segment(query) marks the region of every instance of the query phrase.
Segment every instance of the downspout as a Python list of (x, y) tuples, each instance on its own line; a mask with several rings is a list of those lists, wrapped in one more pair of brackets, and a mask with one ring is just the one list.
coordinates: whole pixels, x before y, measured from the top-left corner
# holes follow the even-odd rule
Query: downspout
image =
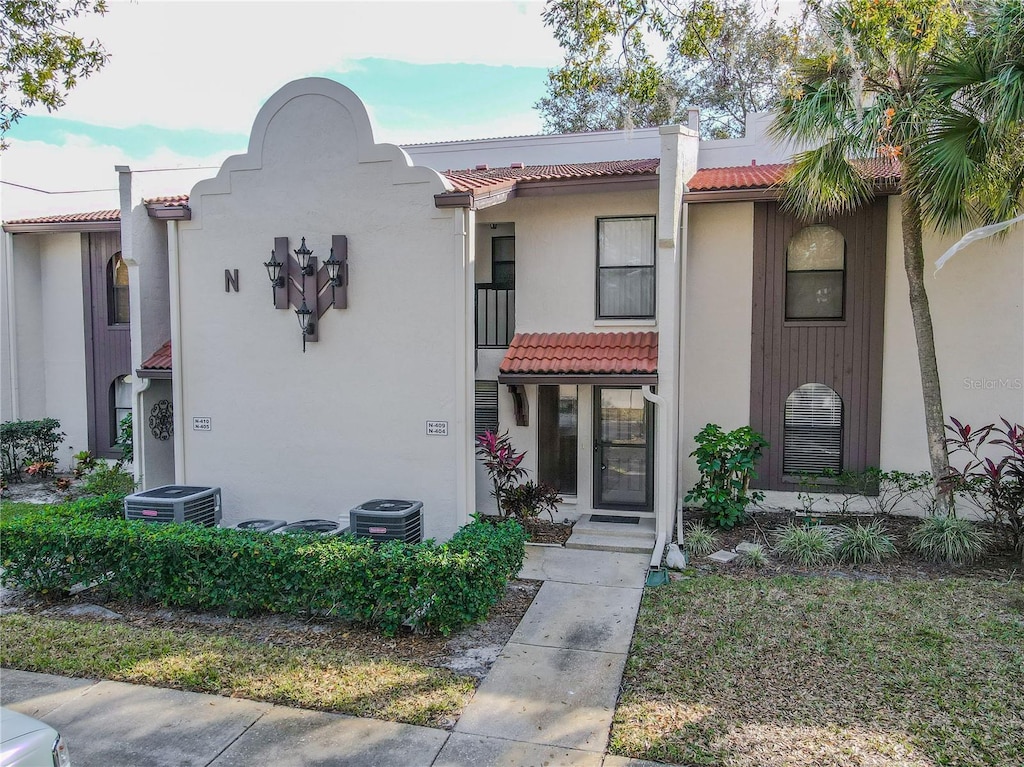
[[(668, 536), (668, 531), (665, 524), (660, 524), (651, 558), (649, 568), (654, 569), (660, 569)], [(652, 403), (660, 410), (667, 408), (668, 402), (662, 397), (654, 393), (650, 385), (644, 385), (642, 389), (643, 398)], [(658, 451), (668, 449), (670, 429), (662, 428), (658, 433), (656, 439)], [(671, 487), (671, 478), (660, 478), (661, 482)]]
[(457, 507), (460, 511), (457, 523), (460, 527), (469, 522), (475, 496), (473, 454), (468, 440), (472, 438), (473, 430), (472, 409), (474, 405), (471, 396), (470, 376), (475, 375), (475, 321), (473, 295), (474, 281), (471, 277), (475, 269), (473, 233), (475, 225), (475, 213), (470, 207), (463, 207), (460, 214), (454, 217), (456, 248), (460, 260), (456, 283), (456, 294), (461, 296), (461, 300), (456, 302), (456, 317), (457, 337), (461, 339), (456, 352), (456, 422), (454, 432), (457, 440), (456, 449), (457, 478), (456, 499)]
[(174, 460), (174, 471), (175, 483), (181, 485), (185, 484), (185, 457), (183, 380), (184, 376), (181, 340), (180, 275), (178, 233), (178, 222), (174, 220), (167, 220), (167, 233), (171, 334), (172, 360), (172, 385)]
[[(146, 489), (145, 478), (143, 471), (145, 464), (145, 442), (142, 429), (144, 419), (133, 416), (133, 436), (134, 476), (138, 489)], [(143, 414), (143, 393), (149, 389), (151, 384), (151, 378), (140, 379), (137, 374), (133, 372), (133, 390), (135, 397), (135, 405), (133, 409), (134, 414), (139, 415)]]
[(5, 262), (7, 295), (6, 296), (8, 320), (7, 326), (8, 330), (9, 372), (11, 391), (12, 420), (20, 420), (20, 395), (17, 340), (17, 332), (15, 302), (16, 293), (14, 283), (14, 242), (13, 233), (5, 231)]

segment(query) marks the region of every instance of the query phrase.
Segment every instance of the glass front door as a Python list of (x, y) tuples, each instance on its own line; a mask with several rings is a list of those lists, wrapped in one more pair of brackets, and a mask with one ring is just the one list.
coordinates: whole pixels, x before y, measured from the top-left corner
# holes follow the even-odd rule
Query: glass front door
[(644, 398), (640, 388), (624, 388), (594, 387), (594, 431), (595, 471), (594, 508), (646, 511), (653, 511), (653, 408)]

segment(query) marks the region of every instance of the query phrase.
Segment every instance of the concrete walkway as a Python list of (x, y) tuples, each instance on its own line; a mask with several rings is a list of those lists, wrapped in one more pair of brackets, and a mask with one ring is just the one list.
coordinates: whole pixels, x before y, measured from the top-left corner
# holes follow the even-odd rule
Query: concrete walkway
[(238, 699), (104, 681), (100, 682), (5, 670), (0, 674), (0, 703), (47, 722), (68, 738), (74, 767), (134, 767), (141, 764), (181, 767), (239, 767), (243, 765), (389, 767), (541, 767), (643, 767), (649, 763), (605, 755), (611, 721), (645, 579), (647, 559), (644, 555), (531, 547), (521, 577), (545, 580), (529, 610), (456, 725), (454, 732), (290, 708)]

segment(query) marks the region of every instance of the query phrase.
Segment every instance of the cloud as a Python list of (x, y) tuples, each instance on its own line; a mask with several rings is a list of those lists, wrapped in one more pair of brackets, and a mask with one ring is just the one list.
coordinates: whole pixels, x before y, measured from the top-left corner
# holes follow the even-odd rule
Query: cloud
[[(65, 118), (114, 127), (148, 124), (164, 128), (196, 128), (224, 132), (243, 132), (265, 99), (288, 81), (317, 72), (338, 72), (341, 78), (365, 57), (390, 58), (413, 63), (459, 62), (481, 64), (550, 67), (560, 63), (560, 50), (540, 20), (541, 3), (473, 2), (329, 2), (318, 3), (244, 2), (177, 3), (173, 2), (115, 3), (105, 16), (80, 19), (75, 28), (84, 36), (101, 40), (112, 57), (104, 69), (78, 85), (59, 114)], [(458, 90), (459, 81), (448, 85)]]

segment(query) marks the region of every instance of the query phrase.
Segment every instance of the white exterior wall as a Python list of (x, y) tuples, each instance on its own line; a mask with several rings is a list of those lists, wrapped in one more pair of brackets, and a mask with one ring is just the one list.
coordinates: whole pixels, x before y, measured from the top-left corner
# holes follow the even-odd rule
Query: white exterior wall
[[(925, 273), (933, 323), (945, 416), (977, 427), (1006, 418), (1016, 423), (1024, 423), (1024, 226), (1016, 225), (1005, 239), (990, 238), (973, 244), (952, 258), (941, 271), (933, 275), (934, 263), (959, 237), (930, 234), (925, 238)], [(929, 467), (920, 376), (902, 252), (901, 207), (899, 197), (889, 197), (882, 406), (881, 463), (884, 469), (920, 471)]]
[[(1018, 423), (1024, 420), (1024, 227), (1016, 227), (1005, 240), (989, 239), (973, 245), (953, 258), (942, 271), (932, 277), (932, 264), (958, 237), (929, 234), (925, 242), (927, 282), (935, 331), (945, 413), (976, 426), (1007, 418)], [(694, 435), (709, 421), (730, 429), (749, 424), (749, 411), (753, 203), (697, 203), (689, 206), (689, 262), (686, 282), (687, 326), (685, 341), (685, 369), (681, 424), (682, 494), (699, 479), (691, 453), (695, 446)], [(903, 259), (899, 197), (889, 197), (882, 396), (881, 469), (921, 472), (929, 467), (918, 362)], [(767, 506), (799, 507), (795, 493), (769, 492)]]
[(15, 386), (11, 371), (16, 371), (18, 420), (57, 418), (66, 437), (57, 455), (61, 467), (70, 468), (72, 452), (88, 449), (88, 423), (86, 389), (84, 312), (82, 282), (82, 235), (78, 233), (54, 233), (50, 234), (15, 234), (7, 240), (13, 244), (13, 274), (4, 279), (13, 278), (17, 359), (15, 365), (11, 365), (11, 348), (6, 307), (8, 297), (5, 283), (3, 290), (5, 339), (2, 384), (3, 421), (14, 419), (13, 403)]
[(483, 210), (478, 215), (479, 223), (502, 222), (514, 224), (516, 240), (516, 332), (603, 332), (656, 330), (654, 320), (596, 320), (597, 218), (637, 215), (657, 216), (659, 195), (655, 189), (638, 192), (617, 192), (541, 197), (516, 198), (502, 205)]
[(695, 462), (690, 456), (696, 445), (694, 437), (709, 421), (729, 430), (749, 424), (750, 400), (753, 255), (753, 202), (689, 204), (688, 261), (684, 284), (687, 312), (685, 336), (682, 340), (684, 361), (683, 388), (684, 394), (680, 407), (680, 460), (683, 470), (678, 493), (685, 495), (700, 478)]
[[(517, 198), (478, 213), (478, 281), (489, 281), (490, 237), (514, 232), (516, 239), (516, 332), (589, 332), (658, 331), (657, 320), (596, 320), (597, 218), (605, 217), (658, 214), (658, 191), (647, 190), (639, 192), (614, 192)], [(562, 504), (556, 519), (571, 518), (592, 511), (593, 485), (593, 403), (591, 386), (577, 386), (579, 422), (577, 477), (578, 495)], [(522, 464), (527, 470), (529, 479), (537, 480), (537, 385), (525, 385), (530, 424), (516, 427), (512, 399), (506, 386), (498, 384), (500, 429), (507, 430), (515, 449), (528, 452)], [(505, 350), (480, 349), (477, 354), (477, 380), (496, 380)], [(485, 471), (478, 467), (476, 501), (479, 510), (493, 512), (494, 503)], [(489, 229), (492, 222), (498, 225), (496, 230)]]
[[(426, 536), (448, 538), (472, 511), (471, 458), (472, 371), (464, 345), (473, 263), (461, 210), (437, 210), (432, 196), (445, 188), (436, 172), (407, 166), (405, 155), (395, 147), (374, 144), (363, 105), (347, 88), (326, 80), (310, 79), (289, 84), (270, 99), (256, 118), (248, 154), (229, 159), (216, 179), (198, 184), (191, 196), (193, 220), (180, 223), (181, 339), (175, 351), (175, 374), (183, 382), (183, 482), (223, 487), (226, 524), (248, 517), (332, 518), (366, 500), (383, 497), (423, 500)], [(294, 311), (275, 310), (263, 264), (277, 236), (288, 236), (293, 250), (303, 235), (316, 256), (327, 259), (331, 234), (347, 234), (349, 245), (349, 309), (329, 309), (319, 322), (320, 342), (309, 343), (305, 355)], [(240, 292), (224, 292), (224, 269), (239, 268)], [(427, 420), (448, 421), (449, 437), (426, 436)], [(192, 417), (211, 418), (212, 431), (193, 431)]]

